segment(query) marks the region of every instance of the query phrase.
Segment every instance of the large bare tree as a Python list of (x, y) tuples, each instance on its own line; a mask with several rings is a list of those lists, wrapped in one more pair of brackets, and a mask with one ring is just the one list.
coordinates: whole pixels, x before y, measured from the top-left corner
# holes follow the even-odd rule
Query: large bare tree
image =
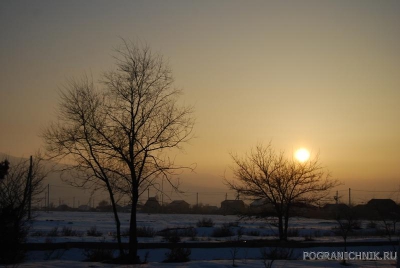
[(291, 158), (286, 158), (284, 152), (277, 153), (270, 144), (267, 146), (259, 145), (249, 154), (244, 157), (240, 157), (234, 154), (231, 154), (234, 164), (233, 169), (235, 180), (226, 180), (229, 187), (237, 192), (252, 199), (262, 199), (273, 205), (275, 214), (278, 219), (278, 230), (280, 240), (287, 240), (287, 234), (289, 219), (294, 203), (299, 202), (309, 203), (314, 203), (322, 199), (328, 192), (332, 188), (337, 185), (337, 181), (329, 179), (329, 175), (321, 165), (318, 157), (302, 163)]
[(173, 184), (171, 177), (184, 167), (176, 165), (169, 155), (191, 138), (194, 124), (192, 107), (179, 105), (178, 101), (181, 91), (173, 87), (173, 79), (171, 70), (160, 55), (152, 53), (149, 47), (122, 40), (122, 44), (115, 52), (115, 69), (103, 73), (98, 84), (94, 83), (92, 78), (85, 77), (79, 80), (70, 80), (61, 93), (58, 121), (50, 125), (43, 134), (47, 151), (51, 157), (67, 158), (72, 168), (78, 172), (81, 186), (89, 184), (99, 187), (103, 187), (108, 191), (113, 208), (117, 229), (117, 235), (120, 248), (120, 254), (124, 255), (120, 239), (120, 223), (116, 207), (115, 195), (122, 193), (130, 198), (131, 210), (128, 261), (133, 262), (140, 262), (137, 252), (136, 209), (139, 196), (149, 187), (162, 178)]

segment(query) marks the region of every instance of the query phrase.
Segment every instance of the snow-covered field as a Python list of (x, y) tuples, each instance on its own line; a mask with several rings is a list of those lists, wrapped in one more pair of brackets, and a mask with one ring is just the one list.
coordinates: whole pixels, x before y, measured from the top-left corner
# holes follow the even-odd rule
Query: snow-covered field
[[(49, 239), (53, 242), (80, 241), (114, 241), (115, 226), (112, 213), (96, 212), (38, 212), (34, 222), (28, 242), (44, 242)], [(211, 218), (215, 224), (214, 227), (219, 227), (225, 224), (238, 225), (238, 227), (231, 227), (234, 232), (241, 227), (244, 234), (241, 238), (246, 240), (264, 238), (276, 238), (277, 233), (277, 229), (268, 224), (264, 221), (258, 220), (240, 220), (237, 216), (229, 215), (225, 216), (219, 215), (176, 214), (151, 214), (139, 213), (137, 223), (139, 227), (151, 227), (156, 231), (160, 231), (167, 228), (182, 228), (195, 227), (197, 232), (197, 240), (216, 241), (227, 240), (230, 238), (213, 238), (212, 233), (214, 228), (200, 227), (196, 227), (196, 223), (204, 218)], [(291, 226), (292, 230), (296, 228), (299, 238), (316, 233), (321, 237), (324, 235), (332, 236), (332, 228), (337, 224), (333, 221), (325, 220), (316, 220), (300, 218), (293, 218)], [(42, 236), (56, 227), (60, 231), (65, 227), (78, 231), (83, 236), (59, 237), (52, 237)], [(120, 213), (121, 229), (123, 231), (129, 228), (129, 213)], [(100, 237), (86, 236), (87, 230), (94, 226), (104, 234)], [(162, 236), (156, 236), (153, 238), (139, 238), (139, 242), (158, 242), (162, 241)], [(128, 242), (126, 237), (122, 240)], [(252, 233), (257, 235), (246, 235)]]
[[(240, 220), (237, 216), (170, 214), (146, 214), (140, 213), (138, 217), (138, 227), (152, 227), (156, 232), (168, 228), (192, 228), (197, 232), (195, 237), (183, 237), (182, 242), (189, 243), (194, 240), (198, 242), (212, 242), (229, 241), (237, 239), (245, 240), (260, 239), (275, 239), (277, 234), (276, 228), (260, 220)], [(115, 227), (112, 213), (96, 212), (37, 212), (35, 220), (30, 231), (28, 242), (39, 243), (78, 242), (91, 242), (98, 241), (115, 242)], [(192, 248), (189, 262), (181, 264), (172, 264), (162, 263), (169, 249), (145, 249), (138, 251), (142, 258), (147, 254), (149, 263), (140, 267), (232, 267), (232, 256), (236, 251), (235, 264), (244, 267), (264, 267), (261, 256), (260, 248)], [(283, 260), (275, 261), (273, 267), (341, 267), (338, 261), (303, 260), (303, 251), (343, 251), (343, 248), (324, 247), (323, 243), (329, 241), (342, 241), (342, 237), (334, 235), (335, 221), (315, 219), (293, 218), (290, 225), (293, 236), (289, 239), (301, 241), (312, 239), (316, 247), (294, 249), (292, 257), (296, 260)], [(81, 249), (63, 249), (50, 251), (29, 251), (27, 260), (21, 267), (80, 267), (97, 266), (112, 267), (105, 264), (82, 262), (85, 258)], [(385, 260), (371, 261), (351, 260), (353, 267), (393, 267), (394, 261)], [(349, 247), (348, 251), (366, 252), (371, 251), (393, 251), (393, 246), (360, 247)], [(225, 237), (212, 237), (213, 230), (229, 223), (233, 232), (233, 236)], [(348, 241), (388, 241), (382, 237), (351, 237)], [(204, 218), (210, 218), (215, 223), (214, 227), (197, 227), (195, 223)], [(122, 231), (127, 230), (129, 225), (129, 213), (120, 213)], [(139, 242), (163, 242), (163, 238), (160, 234), (149, 238), (139, 238)], [(88, 236), (87, 231), (94, 226), (103, 234), (98, 237)], [(61, 231), (64, 227), (76, 231), (74, 236), (63, 236)], [(49, 232), (53, 231), (57, 228), (58, 236), (48, 236)], [(367, 223), (363, 223), (363, 230), (368, 232)], [(128, 239), (124, 237), (122, 241), (127, 243)], [(241, 233), (239, 239), (238, 232), (239, 228)]]

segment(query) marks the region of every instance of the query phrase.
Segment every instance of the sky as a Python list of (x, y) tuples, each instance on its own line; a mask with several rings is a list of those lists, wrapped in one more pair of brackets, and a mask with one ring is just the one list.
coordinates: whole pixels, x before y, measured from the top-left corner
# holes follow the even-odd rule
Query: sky
[(55, 118), (60, 90), (69, 78), (78, 77), (86, 73), (98, 80), (102, 72), (113, 68), (113, 49), (122, 43), (120, 37), (148, 44), (152, 50), (166, 57), (173, 72), (176, 87), (183, 90), (182, 103), (194, 105), (196, 118), (195, 139), (185, 146), (185, 152), (176, 157), (183, 164), (196, 163), (196, 174), (186, 175), (189, 184), (223, 189), (222, 178), (231, 176), (231, 152), (243, 155), (256, 145), (271, 143), (276, 150), (283, 150), (290, 155), (301, 146), (307, 148), (313, 157), (319, 152), (320, 159), (334, 178), (342, 182), (339, 190), (355, 189), (375, 198), (380, 191), (398, 191), (400, 187), (400, 15), (400, 1), (139, 1), (6, 1), (0, 1), (0, 123), (1, 129), (0, 152), (16, 156), (28, 156), (43, 146), (39, 133)]

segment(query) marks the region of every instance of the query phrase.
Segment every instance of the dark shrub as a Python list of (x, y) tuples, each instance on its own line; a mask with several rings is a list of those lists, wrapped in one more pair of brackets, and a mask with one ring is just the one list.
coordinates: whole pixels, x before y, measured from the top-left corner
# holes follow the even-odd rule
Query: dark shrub
[(213, 227), (215, 225), (212, 219), (210, 218), (203, 218), (197, 222), (196, 225), (198, 227)]
[(189, 257), (191, 253), (191, 250), (188, 248), (172, 248), (170, 251), (165, 254), (166, 256), (166, 260), (165, 258), (164, 262), (186, 262), (190, 260)]
[(145, 227), (137, 227), (137, 237), (154, 237), (156, 233), (156, 232), (153, 227), (149, 227), (143, 226)]
[(197, 236), (197, 232), (195, 228), (191, 227), (187, 227), (189, 228), (182, 228), (178, 229), (178, 232), (180, 236), (185, 237), (189, 237), (193, 239)]
[(59, 236), (58, 227), (56, 227), (52, 228), (48, 233), (47, 236), (50, 237), (55, 237)]
[(99, 231), (98, 231), (96, 226), (92, 226), (88, 231), (87, 229), (87, 236), (99, 237), (103, 235), (103, 233)]
[(164, 232), (163, 236), (163, 240), (170, 243), (177, 243), (181, 241), (181, 238), (177, 229), (168, 229)]
[(71, 236), (82, 236), (82, 233), (78, 231), (72, 229), (72, 228), (65, 226), (64, 226), (61, 231), (61, 234), (59, 235), (68, 237)]
[(227, 237), (232, 236), (234, 235), (233, 231), (230, 228), (228, 224), (224, 224), (220, 227), (218, 227), (214, 228), (212, 235), (212, 237)]

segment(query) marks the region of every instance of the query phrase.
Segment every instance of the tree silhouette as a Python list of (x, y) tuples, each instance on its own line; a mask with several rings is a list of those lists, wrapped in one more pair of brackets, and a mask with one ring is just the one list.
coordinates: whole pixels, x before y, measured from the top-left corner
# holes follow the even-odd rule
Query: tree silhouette
[(0, 264), (8, 264), (17, 263), (23, 260), (25, 252), (22, 245), (26, 237), (29, 224), (30, 209), (31, 199), (36, 197), (43, 191), (42, 182), (47, 175), (42, 163), (42, 159), (39, 153), (30, 161), (25, 159), (8, 161), (9, 160), (3, 160), (0, 165), (7, 168), (2, 170), (7, 170), (0, 182), (0, 241), (5, 245), (0, 252)]
[(324, 170), (319, 161), (318, 157), (314, 158), (302, 163), (295, 160), (286, 158), (283, 152), (279, 153), (275, 152), (270, 143), (268, 146), (259, 145), (246, 156), (242, 157), (232, 154), (234, 165), (233, 169), (235, 180), (226, 180), (227, 185), (232, 189), (238, 192), (238, 194), (246, 196), (254, 200), (261, 199), (267, 200), (274, 208), (274, 214), (278, 219), (278, 230), (280, 240), (287, 240), (287, 233), (290, 214), (294, 203), (298, 202), (312, 204), (322, 199), (328, 192), (332, 188), (337, 185), (337, 181), (329, 179), (329, 174)]
[(0, 163), (0, 179), (4, 179), (7, 174), (8, 174), (9, 166), (10, 162), (6, 159), (1, 162)]
[(172, 72), (161, 56), (152, 53), (149, 47), (122, 40), (122, 44), (115, 52), (115, 69), (104, 73), (100, 80), (100, 85), (96, 86), (92, 79), (86, 76), (79, 80), (70, 80), (61, 93), (58, 122), (51, 124), (43, 135), (47, 151), (51, 157), (66, 158), (79, 177), (77, 186), (86, 186), (103, 187), (108, 191), (116, 223), (120, 254), (124, 256), (120, 235), (120, 223), (116, 207), (115, 195), (120, 194), (130, 197), (131, 206), (128, 262), (140, 262), (137, 252), (136, 207), (139, 196), (149, 187), (154, 185), (158, 179), (163, 178), (175, 186), (171, 178), (184, 167), (176, 165), (168, 155), (174, 149), (180, 149), (183, 144), (191, 138), (194, 124), (192, 107), (178, 105), (178, 98), (181, 92), (173, 87)]

